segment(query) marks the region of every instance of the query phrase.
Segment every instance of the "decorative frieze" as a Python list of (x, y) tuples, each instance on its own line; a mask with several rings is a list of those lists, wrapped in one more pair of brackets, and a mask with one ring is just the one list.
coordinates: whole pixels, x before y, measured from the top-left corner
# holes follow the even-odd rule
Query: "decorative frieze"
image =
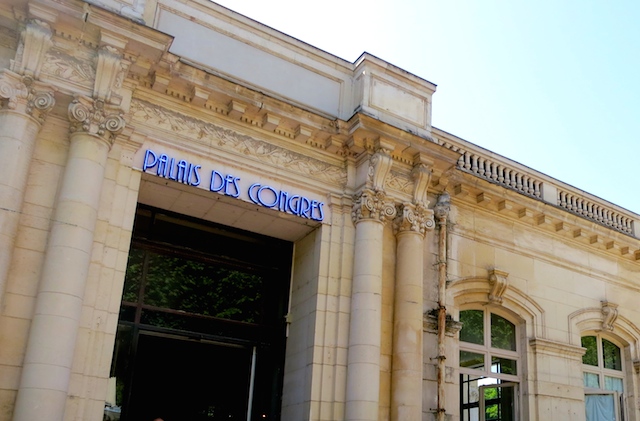
[(433, 211), (421, 204), (405, 203), (398, 206), (396, 210), (397, 215), (394, 221), (394, 229), (399, 233), (411, 231), (424, 235), (426, 231), (434, 228), (435, 224), (433, 216)]
[(52, 90), (48, 89), (46, 85), (36, 82), (29, 76), (23, 76), (4, 70), (0, 75), (0, 109), (8, 109), (23, 112), (33, 117), (42, 124), (55, 103), (54, 95)]
[(114, 139), (124, 128), (126, 123), (123, 117), (123, 112), (117, 108), (106, 105), (103, 100), (94, 100), (84, 97), (76, 96), (69, 106), (68, 111), (68, 115), (70, 122), (70, 133), (81, 132), (97, 135), (103, 138), (111, 144), (113, 144)]
[(393, 202), (386, 200), (386, 194), (380, 190), (377, 191), (369, 189), (365, 189), (354, 196), (354, 203), (352, 213), (352, 218), (355, 224), (356, 223), (362, 220), (376, 220), (384, 223), (385, 222), (394, 218), (396, 214), (396, 209)]
[(275, 167), (284, 169), (334, 185), (345, 186), (347, 179), (346, 168), (300, 154), (281, 147), (269, 142), (256, 139), (250, 136), (168, 110), (140, 100), (132, 100), (130, 114), (135, 122), (179, 134), (196, 140), (200, 143), (224, 149), (246, 157), (250, 157)]

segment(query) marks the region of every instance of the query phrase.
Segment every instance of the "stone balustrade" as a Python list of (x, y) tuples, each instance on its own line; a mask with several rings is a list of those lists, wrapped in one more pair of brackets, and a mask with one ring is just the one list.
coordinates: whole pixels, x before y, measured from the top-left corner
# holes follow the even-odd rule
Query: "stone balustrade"
[(627, 234), (634, 235), (634, 220), (630, 217), (623, 214), (611, 208), (595, 202), (577, 194), (559, 189), (557, 197), (557, 205), (575, 214), (579, 215), (616, 230)]
[(461, 151), (461, 155), (458, 161), (458, 167), (459, 169), (503, 186), (529, 196), (541, 199), (542, 195), (541, 191), (542, 181), (539, 180), (524, 172), (474, 153)]

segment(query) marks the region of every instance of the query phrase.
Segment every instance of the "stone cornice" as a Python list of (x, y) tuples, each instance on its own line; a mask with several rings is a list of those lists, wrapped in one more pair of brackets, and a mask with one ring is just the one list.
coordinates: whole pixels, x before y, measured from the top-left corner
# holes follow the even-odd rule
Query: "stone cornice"
[(587, 247), (594, 251), (612, 256), (619, 259), (640, 263), (640, 241), (627, 234), (625, 234), (567, 212), (563, 209), (528, 196), (522, 195), (491, 183), (481, 181), (469, 174), (457, 173), (452, 177), (447, 188), (451, 193), (452, 199), (458, 207), (474, 212), (478, 210), (491, 213), (505, 219), (528, 226), (546, 234), (560, 237), (564, 243), (572, 243), (580, 247)]
[(586, 348), (576, 346), (571, 344), (553, 341), (548, 339), (538, 338), (531, 338), (528, 343), (536, 354), (543, 354), (555, 356), (560, 355), (575, 359), (581, 359), (586, 351)]

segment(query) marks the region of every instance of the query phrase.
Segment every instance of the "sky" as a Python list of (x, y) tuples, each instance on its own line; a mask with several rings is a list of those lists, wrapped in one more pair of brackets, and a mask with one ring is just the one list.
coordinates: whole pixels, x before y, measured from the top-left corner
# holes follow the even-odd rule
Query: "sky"
[(365, 51), (438, 85), (433, 101), (432, 125), (636, 213), (640, 213), (640, 189), (637, 185), (640, 153), (640, 0), (539, 0), (534, 2), (498, 0), (340, 0), (216, 0), (221, 5), (353, 63)]

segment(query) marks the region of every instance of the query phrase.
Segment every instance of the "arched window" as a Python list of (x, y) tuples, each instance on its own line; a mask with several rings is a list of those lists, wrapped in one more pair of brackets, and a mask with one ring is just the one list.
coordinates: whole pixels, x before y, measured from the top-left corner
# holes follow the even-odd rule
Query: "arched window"
[(624, 421), (624, 362), (620, 347), (599, 334), (595, 334), (581, 337), (581, 344), (587, 350), (583, 356), (583, 379), (585, 390), (586, 421)]
[(462, 421), (510, 421), (518, 419), (519, 409), (520, 360), (516, 325), (502, 316), (489, 311), (472, 309), (460, 311), (460, 320), (462, 327), (460, 334), (460, 412)]

